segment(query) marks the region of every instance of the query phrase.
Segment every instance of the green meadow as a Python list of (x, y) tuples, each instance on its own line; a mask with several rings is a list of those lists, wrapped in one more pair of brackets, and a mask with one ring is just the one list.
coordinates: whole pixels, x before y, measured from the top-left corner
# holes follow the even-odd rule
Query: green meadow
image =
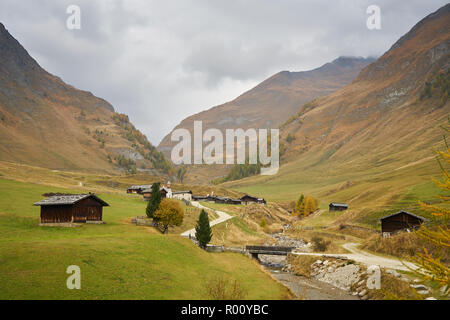
[[(130, 223), (131, 218), (138, 215), (144, 215), (145, 203), (138, 197), (115, 193), (98, 194), (111, 206), (104, 208), (103, 217), (106, 225), (85, 225), (75, 228), (39, 227), (39, 208), (31, 205), (42, 198), (42, 194), (48, 192), (73, 192), (71, 190), (9, 180), (0, 179), (0, 299), (207, 299), (204, 283), (219, 276), (232, 280), (237, 280), (248, 293), (247, 299), (282, 299), (289, 296), (287, 289), (263, 272), (257, 264), (243, 255), (230, 253), (208, 253), (198, 248), (190, 241), (175, 234), (163, 235), (153, 228), (147, 227), (138, 227)], [(78, 265), (81, 270), (81, 290), (69, 290), (66, 286), (67, 277), (66, 270), (69, 265)]]

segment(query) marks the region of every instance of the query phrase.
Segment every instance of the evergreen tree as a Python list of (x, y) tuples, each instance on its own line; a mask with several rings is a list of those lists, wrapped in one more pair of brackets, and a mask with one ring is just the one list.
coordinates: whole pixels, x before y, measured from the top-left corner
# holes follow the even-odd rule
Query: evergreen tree
[(160, 184), (158, 183), (153, 183), (152, 186), (152, 191), (151, 196), (147, 205), (146, 211), (146, 215), (150, 218), (154, 218), (154, 214), (158, 208), (160, 204), (162, 199), (160, 189)]
[(210, 241), (212, 237), (212, 233), (207, 212), (204, 210), (202, 210), (199, 216), (196, 227), (195, 228), (196, 232), (195, 236), (200, 246), (201, 247), (205, 249), (207, 245)]

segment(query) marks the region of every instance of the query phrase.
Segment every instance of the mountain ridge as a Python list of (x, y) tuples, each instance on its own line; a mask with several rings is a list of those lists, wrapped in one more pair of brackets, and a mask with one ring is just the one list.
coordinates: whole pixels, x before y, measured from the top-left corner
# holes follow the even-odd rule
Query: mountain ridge
[[(366, 58), (358, 57), (340, 57), (332, 61), (312, 70), (295, 72), (283, 71), (277, 73), (231, 101), (211, 108), (190, 116), (181, 121), (174, 129), (185, 128), (192, 131), (194, 121), (199, 120), (203, 121), (204, 128), (233, 129), (241, 128), (245, 129), (252, 128), (277, 128), (286, 118), (290, 114), (304, 103), (320, 96), (326, 95), (350, 83), (357, 75), (362, 68), (374, 61), (371, 57)], [(170, 132), (159, 144), (158, 149), (168, 155), (174, 144), (170, 141)]]
[(127, 116), (116, 113), (112, 105), (104, 99), (94, 96), (91, 92), (80, 90), (66, 83), (62, 79), (47, 72), (8, 31), (4, 25), (0, 22), (0, 160), (17, 162), (54, 169), (89, 170), (113, 172), (145, 170), (152, 174), (165, 174), (171, 170), (171, 165), (130, 121)]
[(441, 126), (447, 123), (450, 112), (450, 104), (448, 99), (450, 79), (450, 5), (446, 5), (418, 23), (376, 61), (363, 69), (353, 83), (327, 96), (316, 99), (304, 105), (281, 126), (280, 141), (283, 151), (280, 170), (276, 176), (255, 176), (237, 181), (224, 183), (223, 185), (243, 192), (255, 193), (272, 200), (291, 201), (297, 198), (300, 192), (313, 195), (326, 203), (333, 202), (348, 203), (352, 209), (338, 220), (344, 223), (352, 222), (372, 226), (376, 225), (386, 209), (395, 205), (412, 212), (418, 211), (418, 200), (412, 203), (408, 197), (415, 188), (431, 188), (431, 178), (439, 178), (441, 173), (432, 151), (445, 148)]

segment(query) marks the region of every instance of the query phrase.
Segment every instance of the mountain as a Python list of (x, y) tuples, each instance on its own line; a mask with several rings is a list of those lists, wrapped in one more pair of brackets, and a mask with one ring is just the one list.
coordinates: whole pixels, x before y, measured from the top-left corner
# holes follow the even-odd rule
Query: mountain
[(404, 209), (417, 209), (417, 200), (409, 202), (419, 187), (422, 195), (433, 194), (431, 178), (441, 176), (432, 149), (444, 149), (442, 125), (447, 125), (450, 112), (448, 97), (450, 85), (450, 4), (447, 4), (418, 23), (375, 62), (364, 68), (353, 83), (325, 97), (319, 98), (304, 105), (281, 126), (282, 165), (278, 175), (270, 177), (254, 177), (226, 184), (245, 192), (259, 192), (261, 196), (282, 200), (294, 200), (300, 192), (311, 193), (325, 201), (348, 202), (352, 208), (357, 208), (362, 217), (370, 212), (377, 213), (371, 217), (373, 223), (381, 209), (399, 202)]
[(22, 163), (55, 169), (78, 169), (104, 171), (131, 170), (140, 169), (155, 173), (167, 172), (171, 164), (148, 142), (147, 138), (130, 123), (126, 115), (116, 113), (110, 103), (88, 92), (79, 90), (65, 83), (61, 79), (46, 72), (10, 34), (0, 22), (0, 160)]
[[(204, 131), (208, 128), (216, 128), (225, 133), (225, 129), (272, 128), (277, 128), (288, 116), (296, 111), (303, 104), (315, 98), (327, 95), (350, 83), (364, 67), (376, 59), (371, 58), (342, 57), (313, 70), (301, 72), (282, 71), (274, 75), (232, 101), (191, 116), (183, 120), (174, 130), (178, 128), (185, 128), (192, 132), (194, 121), (202, 120)], [(170, 139), (171, 133), (159, 143), (158, 149), (168, 156), (174, 144)]]

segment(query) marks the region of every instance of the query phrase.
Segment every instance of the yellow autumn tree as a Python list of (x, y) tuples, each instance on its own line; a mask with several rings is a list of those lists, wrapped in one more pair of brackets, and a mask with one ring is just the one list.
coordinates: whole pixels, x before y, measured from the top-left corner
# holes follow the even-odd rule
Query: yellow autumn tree
[[(450, 174), (448, 169), (450, 165), (450, 149), (445, 137), (450, 131), (450, 117), (448, 123), (442, 127), (445, 131), (444, 137), (445, 149), (436, 152), (439, 165), (443, 173), (443, 180), (434, 180), (438, 187), (444, 191), (444, 195), (438, 195), (438, 198), (441, 200), (439, 205), (433, 205), (422, 202), (419, 203), (423, 209), (431, 213), (433, 218), (431, 224), (427, 227), (420, 228), (416, 233), (425, 241), (433, 244), (442, 251), (450, 249), (450, 232), (449, 228), (450, 210)], [(450, 290), (449, 267), (441, 261), (440, 252), (429, 252), (425, 247), (422, 253), (416, 253), (414, 260), (420, 267), (419, 273), (426, 279), (434, 280), (444, 287), (444, 295), (448, 296)]]
[(296, 215), (303, 215), (304, 209), (304, 199), (305, 199), (303, 194), (300, 194), (300, 195), (295, 205), (295, 211)]

